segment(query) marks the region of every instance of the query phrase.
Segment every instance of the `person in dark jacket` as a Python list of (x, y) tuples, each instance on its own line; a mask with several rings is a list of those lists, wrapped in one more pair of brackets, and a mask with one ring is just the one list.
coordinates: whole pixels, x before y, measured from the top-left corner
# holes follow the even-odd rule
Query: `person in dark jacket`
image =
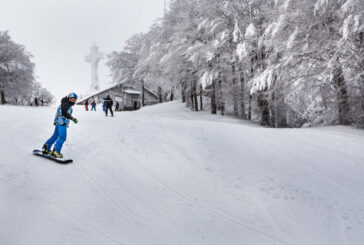
[(110, 95), (106, 95), (108, 96), (104, 99), (105, 111), (106, 116), (108, 116), (108, 110), (110, 110), (112, 118), (113, 116), (113, 112), (112, 108), (113, 104), (113, 100), (111, 99)]
[[(62, 158), (61, 150), (63, 145), (66, 140), (67, 130), (70, 120), (77, 124), (78, 120), (72, 116), (72, 111), (73, 113), (72, 106), (76, 104), (77, 99), (77, 95), (75, 93), (71, 93), (66, 97), (61, 100), (61, 105), (58, 107), (54, 122), (55, 130), (52, 136), (45, 143), (42, 148), (44, 154), (50, 154), (57, 158)], [(51, 146), (55, 143), (53, 151), (51, 151)]]

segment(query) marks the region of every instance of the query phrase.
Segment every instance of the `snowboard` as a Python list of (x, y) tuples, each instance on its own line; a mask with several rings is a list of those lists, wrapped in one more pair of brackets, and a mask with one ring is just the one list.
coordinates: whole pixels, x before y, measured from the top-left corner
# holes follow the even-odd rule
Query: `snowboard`
[(46, 159), (48, 159), (56, 162), (60, 164), (69, 164), (73, 162), (73, 160), (71, 159), (60, 158), (56, 158), (50, 155), (47, 155), (43, 154), (41, 150), (33, 150), (33, 155), (34, 155), (45, 158)]

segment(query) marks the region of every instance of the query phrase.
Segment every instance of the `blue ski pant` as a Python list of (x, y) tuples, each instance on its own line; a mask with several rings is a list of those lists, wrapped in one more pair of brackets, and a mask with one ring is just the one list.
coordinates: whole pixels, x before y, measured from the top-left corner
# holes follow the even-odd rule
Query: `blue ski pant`
[(53, 134), (47, 141), (45, 144), (46, 144), (48, 148), (47, 150), (50, 150), (52, 145), (55, 143), (54, 151), (61, 152), (62, 147), (67, 137), (67, 126), (56, 125), (55, 130)]

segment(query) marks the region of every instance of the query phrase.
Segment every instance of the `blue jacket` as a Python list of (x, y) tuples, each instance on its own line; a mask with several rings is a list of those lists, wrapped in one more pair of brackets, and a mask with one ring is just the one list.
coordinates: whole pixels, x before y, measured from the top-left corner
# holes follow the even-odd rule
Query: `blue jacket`
[(68, 127), (70, 120), (71, 118), (72, 120), (72, 111), (73, 113), (72, 105), (73, 107), (74, 103), (70, 102), (67, 97), (66, 97), (62, 99), (61, 104), (58, 108), (57, 111), (54, 122), (54, 125), (62, 126), (66, 126)]

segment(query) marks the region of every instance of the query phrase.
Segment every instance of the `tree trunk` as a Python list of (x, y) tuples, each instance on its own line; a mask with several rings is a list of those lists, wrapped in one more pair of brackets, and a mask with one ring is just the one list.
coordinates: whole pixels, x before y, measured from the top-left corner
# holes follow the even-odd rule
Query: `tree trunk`
[(288, 123), (287, 119), (288, 113), (288, 108), (284, 101), (284, 94), (281, 89), (279, 90), (277, 90), (274, 94), (274, 101), (275, 113), (276, 113), (275, 117), (276, 123), (276, 127), (280, 128), (284, 128), (288, 127)]
[(182, 103), (185, 103), (186, 101), (186, 87), (184, 83), (182, 83), (181, 89), (181, 93)]
[(217, 114), (216, 96), (216, 80), (213, 80), (212, 83), (211, 98), (211, 114)]
[[(253, 79), (254, 75), (254, 63), (255, 63), (257, 59), (257, 55), (255, 54), (254, 54), (251, 59), (250, 77), (250, 79)], [(249, 102), (248, 109), (248, 119), (251, 120), (252, 118), (252, 96), (249, 91), (249, 100), (248, 104)]]
[(341, 65), (337, 65), (339, 66), (334, 70), (333, 82), (337, 88), (338, 110), (339, 116), (339, 123), (342, 125), (349, 125), (350, 121), (348, 117), (349, 111), (350, 109), (349, 104), (348, 91), (347, 93), (346, 82), (343, 73)]
[(277, 105), (276, 109), (277, 115), (276, 113), (277, 127), (280, 128), (284, 128), (288, 127), (287, 116), (287, 109), (284, 103), (285, 102), (279, 102)]
[(240, 82), (240, 98), (241, 112), (241, 116), (244, 120), (245, 119), (247, 118), (245, 110), (245, 88), (244, 75), (245, 74), (241, 73)]
[(258, 98), (258, 106), (260, 110), (260, 124), (263, 126), (269, 126), (269, 106), (266, 94), (262, 93), (259, 93)]
[(222, 116), (223, 114), (224, 116), (225, 108), (225, 102), (223, 98), (222, 87), (222, 83), (221, 76), (218, 83), (218, 102), (219, 100), (218, 106), (220, 110)]
[(142, 80), (142, 105), (144, 108), (145, 104), (145, 89), (144, 80)]
[(270, 108), (270, 125), (275, 128), (277, 127), (277, 117), (276, 102), (275, 93), (273, 90), (271, 97), (271, 101), (269, 102)]
[(196, 92), (194, 97), (195, 103), (195, 111), (199, 111), (198, 102), (198, 97)]
[(201, 83), (200, 86), (200, 94), (199, 92), (200, 96), (200, 109), (202, 112), (203, 108), (203, 89)]
[(170, 99), (170, 101), (173, 101), (174, 99), (174, 85), (171, 90)]
[(186, 103), (186, 107), (190, 107), (191, 103), (190, 90), (188, 90), (187, 92), (186, 90), (185, 97)]
[(4, 90), (1, 90), (0, 92), (1, 100), (1, 104), (6, 104), (5, 95), (5, 94)]
[(233, 110), (234, 116), (236, 116), (237, 117), (239, 113), (238, 110), (238, 94), (239, 94), (238, 90), (236, 74), (235, 69), (235, 65), (232, 65), (232, 71), (233, 81), (232, 79), (233, 87)]
[(200, 110), (198, 108), (198, 103), (197, 88), (197, 81), (195, 81), (193, 86), (194, 88), (193, 96), (194, 96), (195, 107), (195, 111), (196, 111)]
[(249, 95), (249, 99), (248, 110), (248, 119), (251, 120), (252, 118), (252, 95)]
[(158, 87), (158, 93), (159, 99), (159, 103), (162, 103), (163, 101), (162, 88), (160, 87)]

